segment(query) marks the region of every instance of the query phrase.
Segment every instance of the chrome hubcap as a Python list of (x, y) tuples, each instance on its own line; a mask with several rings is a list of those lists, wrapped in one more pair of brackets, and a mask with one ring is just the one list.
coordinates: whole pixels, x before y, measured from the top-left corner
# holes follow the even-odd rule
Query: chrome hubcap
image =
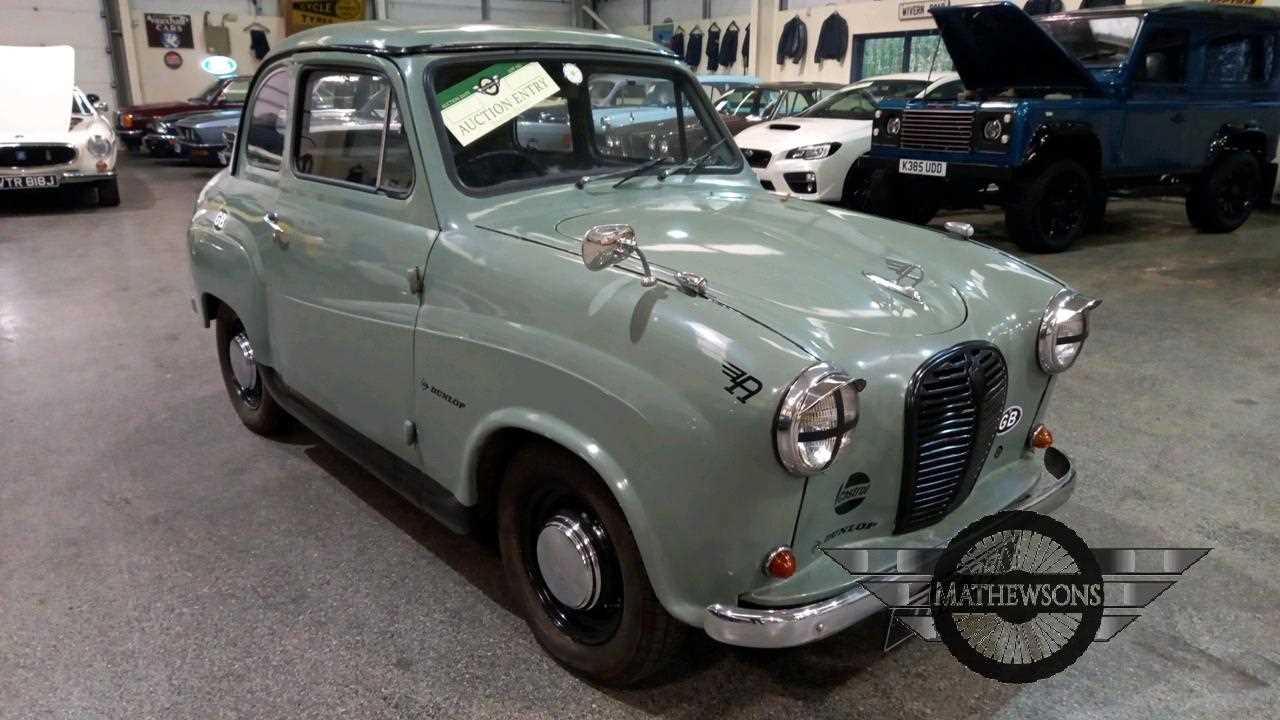
[(576, 610), (591, 609), (599, 599), (602, 585), (600, 555), (590, 530), (579, 521), (565, 515), (556, 515), (547, 521), (537, 537), (536, 552), (539, 570), (547, 588), (556, 600), (567, 607)]
[(232, 338), (229, 344), (228, 353), (229, 362), (233, 375), (243, 394), (255, 390), (258, 382), (253, 349), (245, 333), (241, 332)]

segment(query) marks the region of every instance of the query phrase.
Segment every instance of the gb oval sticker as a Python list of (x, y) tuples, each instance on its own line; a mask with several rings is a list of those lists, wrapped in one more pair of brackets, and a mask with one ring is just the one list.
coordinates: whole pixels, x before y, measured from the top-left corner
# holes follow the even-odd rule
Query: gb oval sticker
[(1018, 425), (1023, 415), (1023, 412), (1020, 406), (1010, 406), (1005, 410), (1000, 419), (997, 429), (997, 434), (1004, 434), (1011, 430)]

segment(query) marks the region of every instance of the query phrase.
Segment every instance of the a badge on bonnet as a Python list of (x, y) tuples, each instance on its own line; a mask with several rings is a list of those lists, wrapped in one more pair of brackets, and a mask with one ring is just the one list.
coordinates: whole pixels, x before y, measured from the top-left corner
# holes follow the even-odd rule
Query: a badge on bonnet
[(892, 280), (872, 272), (864, 271), (863, 275), (877, 286), (923, 305), (923, 299), (916, 287), (924, 278), (924, 271), (922, 266), (893, 258), (885, 258), (885, 262), (888, 267), (895, 275), (896, 279)]

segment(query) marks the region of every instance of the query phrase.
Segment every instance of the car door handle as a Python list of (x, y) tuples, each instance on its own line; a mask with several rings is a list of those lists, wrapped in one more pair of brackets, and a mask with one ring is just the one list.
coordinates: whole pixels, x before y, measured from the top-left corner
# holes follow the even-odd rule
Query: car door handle
[(280, 218), (277, 212), (269, 212), (263, 215), (263, 221), (272, 231), (272, 240), (282, 248), (288, 247), (288, 243), (285, 237), (285, 228), (280, 222)]

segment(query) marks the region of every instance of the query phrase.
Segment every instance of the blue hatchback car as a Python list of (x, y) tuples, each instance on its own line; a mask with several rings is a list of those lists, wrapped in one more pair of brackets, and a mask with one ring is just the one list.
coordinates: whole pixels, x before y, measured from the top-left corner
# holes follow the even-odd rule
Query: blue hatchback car
[(1275, 179), (1277, 138), (1280, 133), (1280, 9), (1191, 4), (1085, 10), (1032, 18), (1010, 3), (933, 8), (941, 35), (968, 92), (956, 101), (886, 101), (875, 118), (872, 151), (862, 162), (874, 170), (873, 210), (909, 221), (928, 222), (943, 204), (994, 200), (1004, 205), (1009, 233), (1025, 250), (1061, 252), (1102, 219), (1109, 193), (1185, 195), (1188, 220), (1203, 232), (1230, 232), (1243, 224)]

